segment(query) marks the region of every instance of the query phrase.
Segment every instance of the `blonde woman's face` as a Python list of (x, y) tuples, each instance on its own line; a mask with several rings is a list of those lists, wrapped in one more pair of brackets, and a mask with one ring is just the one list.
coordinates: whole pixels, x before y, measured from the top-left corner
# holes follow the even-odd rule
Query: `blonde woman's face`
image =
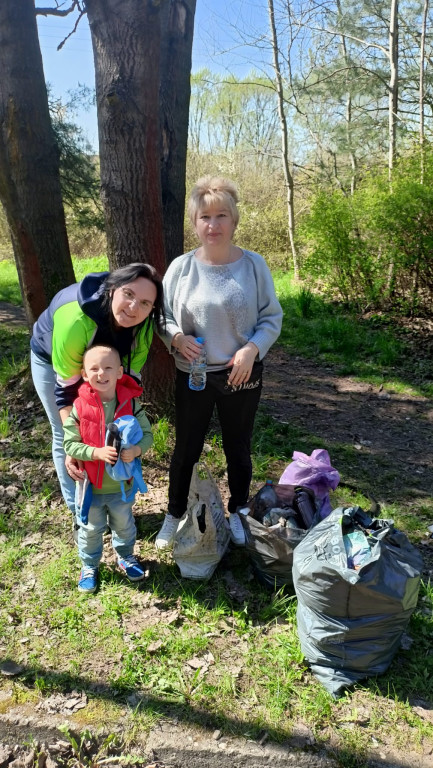
[(229, 209), (221, 205), (216, 204), (199, 209), (196, 219), (195, 226), (196, 233), (202, 245), (210, 247), (230, 244), (236, 227), (231, 213)]

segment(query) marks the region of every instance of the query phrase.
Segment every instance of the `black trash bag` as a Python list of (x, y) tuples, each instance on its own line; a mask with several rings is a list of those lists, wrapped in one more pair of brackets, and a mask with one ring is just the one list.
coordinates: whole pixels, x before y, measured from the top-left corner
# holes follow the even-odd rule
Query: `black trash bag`
[(248, 514), (239, 514), (244, 527), (246, 542), (245, 547), (250, 557), (254, 571), (259, 582), (271, 590), (277, 590), (284, 587), (293, 592), (293, 580), (292, 576), (293, 556), (294, 549), (305, 536), (307, 532), (307, 527), (297, 501), (298, 497), (305, 503), (305, 494), (312, 498), (311, 505), (315, 511), (314, 496), (308, 489), (291, 485), (273, 484), (272, 488), (275, 493), (277, 508), (283, 511), (292, 510), (293, 514), (287, 522), (289, 527), (281, 527), (277, 525), (268, 527), (263, 524), (263, 510), (260, 503), (262, 489), (252, 498), (244, 512), (248, 509)]
[[(402, 635), (416, 606), (423, 562), (420, 552), (410, 543), (405, 534), (395, 529), (391, 520), (373, 519), (359, 507), (336, 509), (325, 519), (312, 528), (294, 551), (293, 566), (293, 580), (298, 601), (297, 622), (302, 651), (316, 677), (332, 695), (337, 696), (343, 688), (368, 676), (382, 674), (386, 671), (399, 647)], [(344, 536), (355, 530), (364, 532), (370, 545), (368, 555), (356, 570), (349, 566)]]

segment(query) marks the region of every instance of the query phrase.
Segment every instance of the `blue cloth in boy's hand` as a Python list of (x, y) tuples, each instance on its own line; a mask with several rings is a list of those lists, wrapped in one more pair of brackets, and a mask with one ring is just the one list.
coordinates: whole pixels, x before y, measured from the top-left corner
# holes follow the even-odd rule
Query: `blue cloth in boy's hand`
[[(121, 483), (121, 490), (123, 502), (129, 500), (138, 490), (142, 493), (147, 492), (147, 487), (143, 479), (142, 473), (141, 460), (137, 457), (131, 462), (125, 462), (121, 460), (120, 455), (122, 450), (137, 444), (143, 438), (143, 433), (140, 424), (134, 416), (128, 415), (116, 418), (112, 423), (117, 426), (121, 441), (119, 457), (113, 466), (107, 462), (105, 464), (106, 471), (113, 479)], [(133, 479), (132, 487), (125, 493), (124, 483)]]

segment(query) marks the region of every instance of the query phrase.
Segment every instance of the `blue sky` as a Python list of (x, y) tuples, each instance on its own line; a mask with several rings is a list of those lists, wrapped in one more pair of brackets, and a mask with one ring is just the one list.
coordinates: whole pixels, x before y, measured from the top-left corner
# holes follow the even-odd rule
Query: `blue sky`
[[(259, 50), (250, 44), (257, 36), (267, 31), (266, 3), (262, 0), (197, 0), (193, 53), (193, 71), (205, 67), (218, 72), (230, 72), (242, 76), (255, 65), (259, 64)], [(83, 17), (76, 32), (70, 37), (61, 50), (57, 52), (57, 45), (73, 30), (76, 14), (64, 18), (50, 16), (46, 17), (38, 16), (38, 27), (46, 80), (50, 83), (54, 97), (61, 97), (64, 102), (68, 100), (68, 91), (76, 89), (81, 84), (94, 88), (93, 58), (87, 18)], [(97, 147), (97, 125), (95, 108), (85, 112), (81, 109), (75, 117), (76, 122), (82, 126), (92, 146)], [(56, 5), (52, 0), (36, 0), (36, 5), (47, 7)], [(239, 39), (239, 29), (248, 29), (242, 45)]]

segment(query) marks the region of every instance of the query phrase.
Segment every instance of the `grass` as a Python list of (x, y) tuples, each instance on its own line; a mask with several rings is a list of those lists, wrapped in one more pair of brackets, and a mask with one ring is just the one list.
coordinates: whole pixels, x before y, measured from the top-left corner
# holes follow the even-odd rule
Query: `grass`
[(11, 259), (4, 258), (0, 260), (0, 301), (8, 302), (17, 306), (22, 306), (22, 298), (18, 280), (15, 262)]
[[(362, 682), (336, 701), (320, 685), (305, 665), (296, 629), (296, 599), (286, 592), (268, 593), (253, 576), (244, 550), (231, 551), (208, 583), (182, 581), (169, 555), (155, 553), (153, 542), (161, 515), (139, 513), (139, 550), (150, 574), (142, 585), (130, 585), (116, 570), (107, 544), (99, 591), (89, 598), (77, 592), (78, 559), (70, 537), (70, 515), (59, 500), (52, 474), (47, 424), (36, 406), (26, 410), (25, 405), (33, 396), (27, 379), (28, 332), (1, 328), (0, 333), (1, 372), (0, 379), (0, 439), (5, 439), (0, 464), (3, 485), (15, 488), (10, 497), (0, 496), (0, 659), (12, 658), (24, 666), (11, 688), (8, 678), (0, 678), (0, 712), (35, 703), (53, 694), (85, 689), (89, 704), (70, 718), (77, 731), (104, 729), (105, 735), (122, 725), (124, 744), (133, 751), (145, 732), (166, 716), (197, 729), (220, 729), (225, 736), (237, 735), (259, 741), (266, 732), (271, 740), (284, 743), (300, 727), (309, 729), (317, 748), (330, 750), (340, 767), (366, 767), (373, 738), (405, 754), (412, 750), (421, 752), (433, 739), (433, 725), (420, 717), (412, 702), (416, 699), (433, 701), (433, 657), (430, 650), (433, 631), (433, 587), (428, 581), (421, 585), (419, 602), (407, 632), (414, 642), (409, 650), (400, 650), (385, 675)], [(307, 291), (294, 287), (285, 275), (275, 280), (286, 315), (282, 343), (291, 354), (310, 356), (360, 376), (371, 376), (389, 386), (422, 388), (399, 371), (404, 347), (388, 333), (363, 324), (349, 315), (342, 316)], [(274, 420), (263, 410), (259, 411), (253, 441), (253, 479), (256, 487), (268, 477), (278, 478), (295, 450), (310, 452), (313, 448), (326, 447), (325, 439), (310, 428)], [(371, 470), (349, 440), (332, 446), (332, 457), (344, 480), (332, 495), (333, 506), (355, 504), (368, 508)], [(406, 497), (383, 505), (382, 516), (391, 518), (417, 542), (433, 518), (431, 498)], [(154, 448), (146, 462), (154, 484), (164, 485), (173, 442), (173, 427), (167, 418), (154, 424)], [(217, 429), (206, 438), (206, 460), (214, 476), (224, 483), (225, 462)], [(80, 263), (85, 272), (106, 268), (93, 260)], [(380, 471), (393, 472), (388, 463)]]
[[(0, 260), (0, 301), (8, 302), (18, 306), (22, 306), (22, 299), (18, 279), (15, 263), (12, 259), (5, 258)], [(91, 272), (105, 271), (109, 269), (106, 255), (102, 255), (97, 257), (85, 258), (72, 257), (73, 264), (75, 275), (77, 281), (81, 280), (85, 275)]]
[[(291, 274), (278, 273), (274, 276), (276, 288), (285, 318), (279, 342), (289, 353), (296, 354), (334, 366), (340, 375), (348, 375), (373, 384), (385, 384), (387, 390), (433, 396), (433, 382), (430, 369), (426, 371), (425, 360), (415, 360), (405, 343), (394, 335), (391, 330), (385, 330), (377, 327), (377, 318), (363, 319), (353, 313), (345, 312), (293, 282)], [(398, 368), (400, 375), (394, 376), (394, 368)]]

